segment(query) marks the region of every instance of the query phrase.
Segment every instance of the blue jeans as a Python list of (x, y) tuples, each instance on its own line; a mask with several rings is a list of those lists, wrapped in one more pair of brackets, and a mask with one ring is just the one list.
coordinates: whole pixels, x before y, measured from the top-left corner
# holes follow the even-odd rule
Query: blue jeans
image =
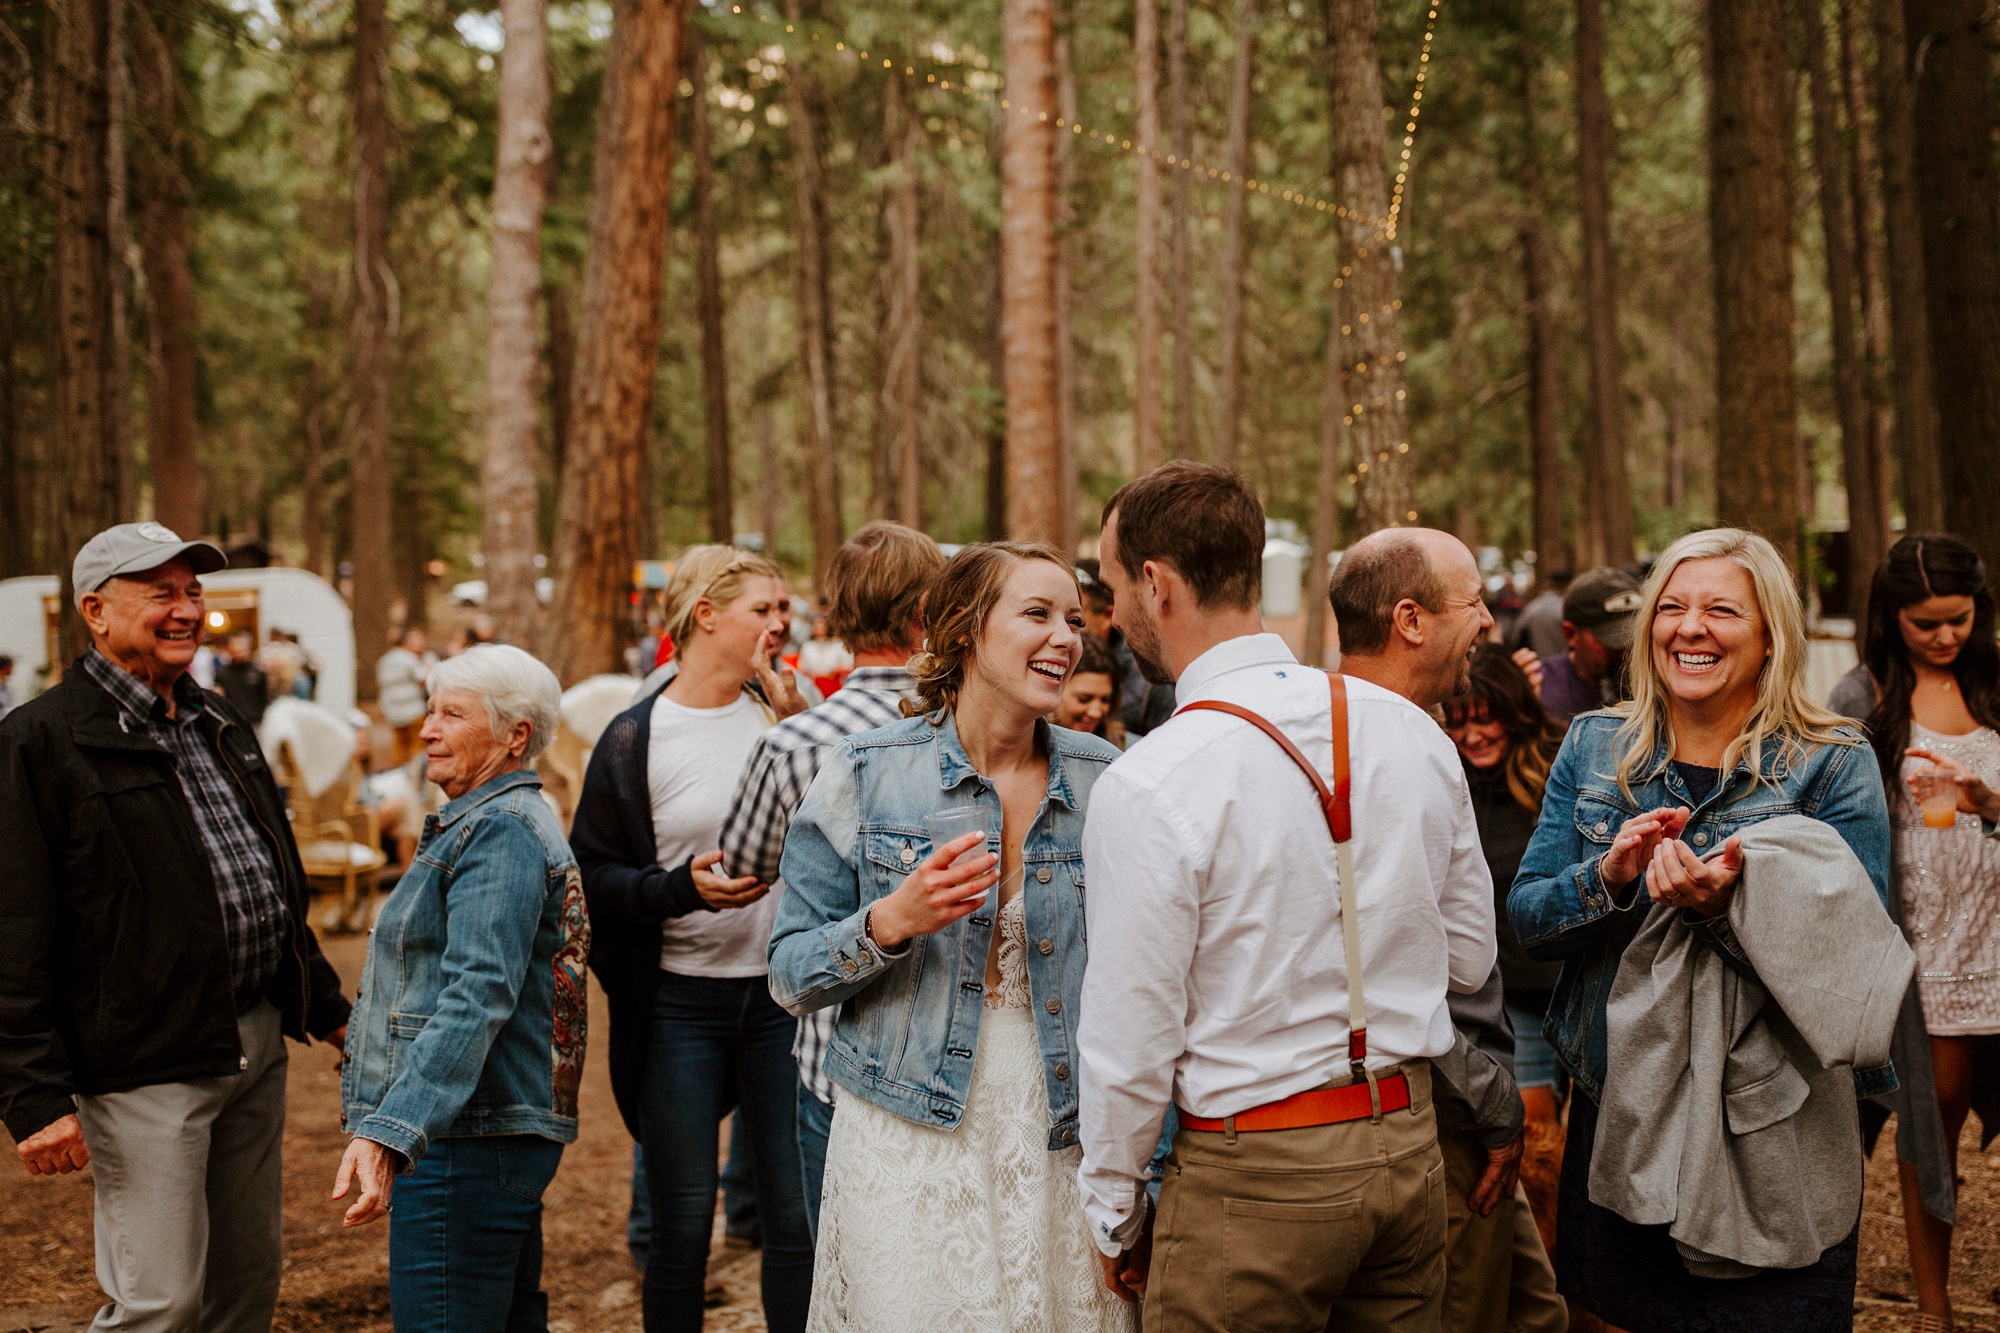
[(753, 1160), (757, 1209), (763, 1227), (762, 1297), (770, 1333), (802, 1333), (811, 1294), (813, 1253), (803, 1196), (796, 1124), (796, 1066), (791, 1054), (796, 1022), (771, 999), (765, 978), (709, 978), (660, 972), (642, 1088), (642, 1131), (654, 1223), (643, 1288), (645, 1333), (692, 1333), (702, 1327), (705, 1279), (719, 1177), (716, 1142), (719, 1123), (734, 1105)]
[[(747, 1239), (753, 1245), (761, 1245), (761, 1225), (757, 1215), (754, 1191), (754, 1172), (745, 1136), (736, 1125), (732, 1125), (730, 1152), (721, 1176), (726, 1235)], [(647, 1180), (643, 1144), (634, 1143), (633, 1170), (627, 1228), (628, 1249), (636, 1269), (643, 1273), (646, 1268), (652, 1230), (650, 1187)]]
[(822, 1101), (800, 1080), (797, 1085), (797, 1128), (804, 1194), (811, 1237), (816, 1244), (828, 1141), (834, 1110), (832, 1105)]
[(392, 1318), (397, 1333), (430, 1333), (445, 1329), (475, 1333), (546, 1333), (548, 1303), (540, 1288), (542, 1259), (542, 1195), (555, 1175), (565, 1145), (533, 1135), (445, 1138), (434, 1143), (412, 1172), (395, 1182), (389, 1234), (389, 1288)]
[(1519, 1088), (1552, 1088), (1559, 1103), (1567, 1096), (1568, 1078), (1543, 1031), (1544, 1013), (1508, 1003), (1506, 1009), (1515, 1037), (1514, 1073)]

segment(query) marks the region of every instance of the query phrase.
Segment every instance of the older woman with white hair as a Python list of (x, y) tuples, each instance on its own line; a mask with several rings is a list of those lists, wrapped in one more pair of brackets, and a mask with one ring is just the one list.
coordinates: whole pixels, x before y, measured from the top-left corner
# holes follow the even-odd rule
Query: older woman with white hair
[(1767, 539), (1741, 529), (1692, 532), (1667, 548), (1643, 588), (1630, 664), (1631, 701), (1575, 718), (1549, 775), (1539, 820), (1507, 901), (1514, 929), (1531, 957), (1563, 963), (1544, 1031), (1576, 1083), (1559, 1192), (1555, 1263), (1562, 1292), (1612, 1327), (1627, 1330), (1845, 1330), (1852, 1326), (1862, 1168), (1855, 1097), (1885, 1090), (1889, 1036), (1912, 963), (1884, 909), (1891, 835), (1882, 785), (1862, 735), (1805, 695), (1806, 623), (1791, 571)]
[(361, 1191), (343, 1219), (350, 1228), (390, 1215), (391, 1313), (396, 1329), (546, 1330), (548, 1304), (541, 1290), (541, 1198), (577, 1128), (577, 1101), (585, 1050), (588, 923), (578, 867), (530, 764), (554, 736), (561, 690), (549, 668), (518, 648), (486, 644), (440, 664), (428, 678), (429, 702), (422, 730), (428, 776), (450, 800), (427, 824), (413, 864), (384, 904), (373, 934), (343, 1072), (344, 1127), (353, 1137), (339, 1166), (333, 1198)]

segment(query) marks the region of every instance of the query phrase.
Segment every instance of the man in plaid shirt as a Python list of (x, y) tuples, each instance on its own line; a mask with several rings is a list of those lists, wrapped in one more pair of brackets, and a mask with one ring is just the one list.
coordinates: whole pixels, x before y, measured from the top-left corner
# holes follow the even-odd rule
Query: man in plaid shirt
[[(901, 720), (903, 700), (914, 698), (914, 679), (905, 664), (923, 647), (920, 616), (922, 595), (945, 559), (930, 537), (901, 525), (878, 521), (863, 526), (833, 555), (826, 577), (829, 629), (853, 651), (856, 666), (841, 689), (820, 705), (780, 722), (760, 738), (742, 772), (721, 836), (722, 870), (732, 877), (750, 876), (775, 886), (789, 823), (810, 789), (826, 751), (845, 737)], [(820, 1067), (838, 1016), (838, 1006), (819, 1010), (800, 1021), (794, 1050), (799, 1066), (798, 1122), (808, 1215), (815, 1238), (834, 1088)]]

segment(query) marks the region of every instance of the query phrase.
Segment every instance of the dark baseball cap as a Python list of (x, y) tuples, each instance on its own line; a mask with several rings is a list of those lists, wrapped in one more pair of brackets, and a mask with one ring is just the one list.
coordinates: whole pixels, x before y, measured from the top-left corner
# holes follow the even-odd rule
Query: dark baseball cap
[(78, 552), (73, 565), (73, 591), (79, 605), (84, 594), (98, 590), (112, 578), (155, 569), (177, 557), (186, 556), (198, 576), (226, 567), (228, 559), (221, 549), (205, 541), (186, 541), (157, 521), (119, 524), (92, 537)]
[(1621, 569), (1607, 566), (1589, 569), (1578, 575), (1564, 594), (1562, 605), (1563, 619), (1581, 629), (1589, 629), (1605, 647), (1617, 650), (1629, 649), (1634, 636), (1634, 618), (1642, 599), (1639, 583)]

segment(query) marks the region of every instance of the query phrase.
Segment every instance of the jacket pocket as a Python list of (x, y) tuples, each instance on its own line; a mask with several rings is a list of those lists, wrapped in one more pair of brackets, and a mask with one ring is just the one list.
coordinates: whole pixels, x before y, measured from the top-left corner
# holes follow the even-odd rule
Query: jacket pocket
[(423, 1029), (429, 1020), (429, 1016), (392, 1012), (388, 1019), (388, 1031), (391, 1039), (413, 1040)]
[(1599, 847), (1608, 847), (1626, 821), (1634, 816), (1624, 803), (1590, 791), (1579, 794), (1574, 807), (1574, 822), (1577, 833), (1587, 843)]
[(1807, 1079), (1788, 1061), (1779, 1043), (1761, 1020), (1747, 1029), (1725, 1059), (1723, 1094), (1728, 1131), (1736, 1135), (1746, 1135), (1779, 1123), (1797, 1112), (1810, 1093)]

